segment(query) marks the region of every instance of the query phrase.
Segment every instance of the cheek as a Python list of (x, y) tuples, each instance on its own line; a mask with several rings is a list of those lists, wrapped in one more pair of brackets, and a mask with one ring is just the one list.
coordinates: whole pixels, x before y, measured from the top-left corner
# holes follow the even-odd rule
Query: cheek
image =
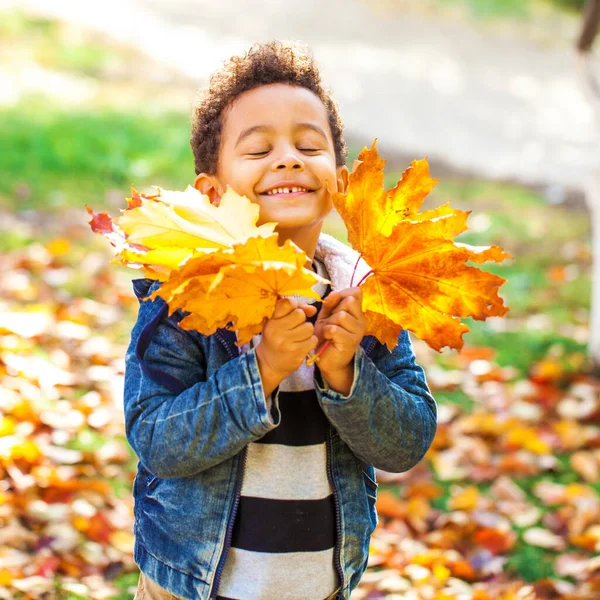
[(219, 179), (222, 183), (224, 188), (228, 185), (236, 192), (241, 195), (247, 195), (253, 190), (252, 181), (250, 175), (245, 168), (243, 164), (235, 165), (230, 169), (220, 175)]

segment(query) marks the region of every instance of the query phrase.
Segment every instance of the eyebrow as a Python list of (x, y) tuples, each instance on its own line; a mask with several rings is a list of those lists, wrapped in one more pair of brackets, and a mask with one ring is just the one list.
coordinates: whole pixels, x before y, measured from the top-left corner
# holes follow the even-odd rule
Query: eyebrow
[(259, 133), (271, 131), (274, 128), (266, 125), (257, 125), (246, 129), (241, 132), (237, 139), (234, 147), (236, 147), (246, 138), (254, 133)]
[[(266, 133), (274, 130), (273, 127), (266, 125), (257, 125), (246, 129), (241, 132), (237, 139), (234, 147), (236, 147), (246, 138), (255, 133)], [(307, 123), (300, 123), (295, 126), (295, 129), (308, 129), (315, 132), (327, 140), (327, 136), (321, 127), (315, 124), (306, 122)]]

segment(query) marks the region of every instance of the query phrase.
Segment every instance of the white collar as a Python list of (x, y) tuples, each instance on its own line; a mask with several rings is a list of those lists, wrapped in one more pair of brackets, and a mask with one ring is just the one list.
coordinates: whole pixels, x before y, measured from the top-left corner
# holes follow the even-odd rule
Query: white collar
[[(349, 246), (341, 242), (327, 234), (321, 233), (315, 252), (315, 259), (322, 262), (325, 267), (330, 281), (334, 290), (338, 290), (350, 287), (353, 272), (359, 256), (357, 252)], [(356, 285), (361, 279), (370, 269), (366, 262), (361, 257), (354, 276), (353, 285)]]

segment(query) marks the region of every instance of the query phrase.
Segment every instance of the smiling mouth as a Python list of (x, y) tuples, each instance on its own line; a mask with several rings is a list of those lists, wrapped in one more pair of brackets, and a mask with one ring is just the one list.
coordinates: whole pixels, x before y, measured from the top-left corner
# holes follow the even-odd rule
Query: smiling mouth
[(299, 186), (292, 186), (286, 187), (275, 188), (263, 193), (262, 195), (270, 196), (279, 195), (284, 195), (289, 196), (294, 195), (294, 196), (312, 192), (313, 190)]

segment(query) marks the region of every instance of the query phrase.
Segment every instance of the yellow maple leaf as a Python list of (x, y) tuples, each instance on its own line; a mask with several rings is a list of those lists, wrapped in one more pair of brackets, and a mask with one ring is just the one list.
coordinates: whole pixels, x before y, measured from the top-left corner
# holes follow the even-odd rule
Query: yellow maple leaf
[(194, 249), (229, 248), (235, 243), (239, 243), (251, 236), (273, 234), (275, 224), (271, 223), (257, 227), (256, 223), (259, 215), (259, 206), (228, 188), (221, 198), (218, 206), (212, 204), (207, 195), (202, 194), (192, 186), (188, 186), (185, 191), (168, 191), (158, 188), (159, 194), (154, 197), (144, 197), (140, 204), (125, 211), (119, 220), (119, 225), (127, 236), (129, 241), (153, 248), (177, 247)]
[(346, 223), (349, 241), (370, 267), (368, 275), (359, 283), (363, 290), (363, 307), (367, 320), (367, 334), (373, 335), (391, 349), (395, 347), (401, 329), (409, 329), (437, 351), (446, 346), (459, 349), (463, 346), (462, 335), (470, 329), (459, 318), (469, 316), (477, 320), (483, 320), (490, 316), (503, 316), (508, 310), (498, 294), (498, 289), (505, 279), (465, 264), (469, 261), (480, 263), (491, 260), (499, 262), (511, 256), (496, 246), (480, 248), (454, 242), (454, 237), (467, 229), (466, 221), (470, 213), (452, 208), (448, 203), (436, 209), (418, 213), (425, 198), (438, 181), (430, 177), (426, 159), (413, 161), (396, 186), (388, 191), (383, 186), (385, 161), (380, 158), (374, 143), (371, 149), (365, 148), (359, 155), (356, 167), (350, 175), (347, 193), (333, 193), (334, 205)]
[(253, 237), (229, 250), (218, 251), (209, 255), (197, 255), (189, 261), (164, 284), (152, 294), (151, 298), (160, 296), (167, 302), (171, 313), (178, 309), (190, 313), (180, 321), (181, 328), (197, 330), (205, 335), (212, 335), (218, 328), (227, 327), (238, 331), (238, 344), (246, 343), (256, 334), (261, 332), (266, 319), (272, 316), (277, 298), (285, 296), (298, 295), (319, 300), (320, 296), (311, 289), (318, 282), (329, 283), (305, 266), (308, 262), (306, 254), (288, 240), (282, 246), (278, 246), (278, 235), (267, 237)]
[(275, 223), (268, 223), (258, 226), (259, 206), (228, 188), (221, 198), (219, 205), (213, 205), (208, 197), (189, 185), (184, 192), (159, 189), (156, 195), (140, 194), (134, 190), (122, 215), (114, 219), (105, 213), (96, 214), (88, 206), (88, 211), (92, 216), (90, 223), (92, 230), (105, 236), (117, 250), (114, 261), (129, 267), (143, 269), (148, 277), (165, 281), (171, 271), (181, 266), (194, 254), (200, 252), (212, 252), (218, 249), (229, 248), (253, 236), (269, 236), (273, 234)]

